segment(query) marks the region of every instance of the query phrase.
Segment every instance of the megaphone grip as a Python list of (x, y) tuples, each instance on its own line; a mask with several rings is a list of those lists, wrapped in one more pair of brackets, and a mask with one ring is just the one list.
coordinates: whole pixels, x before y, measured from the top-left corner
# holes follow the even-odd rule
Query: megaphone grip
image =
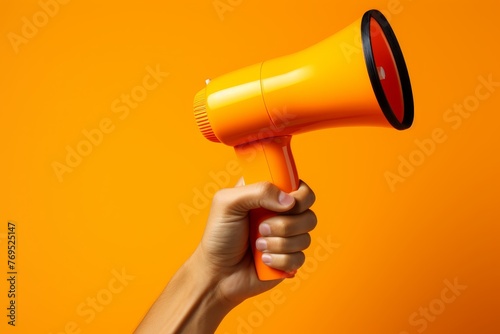
[[(290, 147), (291, 136), (283, 136), (259, 140), (246, 144), (234, 147), (243, 171), (243, 176), (246, 184), (268, 181), (274, 184), (283, 191), (288, 193), (298, 189), (299, 181), (292, 153)], [(262, 260), (263, 253), (256, 248), (256, 240), (260, 237), (259, 226), (261, 222), (269, 218), (278, 215), (274, 212), (262, 208), (251, 211), (249, 217), (250, 225), (249, 229), (250, 233), (250, 242), (252, 249), (257, 274), (260, 280), (265, 281), (293, 277), (294, 274), (275, 269), (265, 264)]]

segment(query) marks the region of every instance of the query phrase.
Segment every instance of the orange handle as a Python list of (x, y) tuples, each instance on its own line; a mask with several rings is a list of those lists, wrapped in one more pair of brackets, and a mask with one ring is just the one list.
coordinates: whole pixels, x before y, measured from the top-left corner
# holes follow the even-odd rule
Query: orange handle
[[(283, 191), (288, 193), (297, 189), (299, 185), (299, 181), (297, 172), (290, 146), (291, 136), (283, 136), (259, 140), (246, 144), (235, 147), (236, 154), (243, 169), (243, 174), (246, 184), (254, 183), (264, 181), (268, 181), (274, 184)], [(293, 275), (270, 267), (262, 262), (262, 252), (256, 249), (255, 242), (261, 236), (259, 232), (259, 226), (261, 222), (271, 217), (276, 215), (276, 213), (263, 209), (251, 210), (249, 218), (250, 224), (250, 243), (252, 248), (256, 270), (259, 278), (261, 281), (293, 277)]]

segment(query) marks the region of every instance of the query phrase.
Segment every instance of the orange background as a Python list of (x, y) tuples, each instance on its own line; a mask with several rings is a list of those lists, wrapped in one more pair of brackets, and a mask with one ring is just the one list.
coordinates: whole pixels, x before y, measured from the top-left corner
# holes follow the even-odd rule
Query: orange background
[[(0, 179), (0, 278), (7, 271), (5, 238), (9, 219), (17, 223), (18, 316), (16, 328), (9, 327), (2, 312), (0, 331), (10, 333), (71, 333), (75, 327), (83, 333), (131, 333), (166, 283), (195, 247), (203, 231), (209, 205), (200, 201), (198, 211), (186, 220), (178, 208), (193, 205), (194, 192), (214, 184), (210, 173), (229, 172), (227, 165), (235, 159), (233, 149), (208, 142), (198, 132), (192, 114), (192, 99), (206, 79), (270, 58), (298, 51), (327, 37), (360, 17), (369, 8), (385, 10), (403, 49), (414, 88), (416, 117), (413, 128), (407, 132), (369, 128), (331, 129), (299, 136), (292, 142), (300, 177), (309, 183), (318, 197), (314, 209), (320, 219), (308, 252), (308, 265), (296, 279), (277, 287), (278, 303), (270, 292), (243, 303), (225, 318), (217, 333), (420, 333), (426, 324), (425, 333), (499, 333), (500, 286), (499, 163), (498, 155), (500, 91), (498, 87), (466, 118), (445, 121), (449, 107), (471, 100), (482, 77), (500, 81), (498, 7), (495, 1), (462, 2), (418, 0), (346, 2), (334, 1), (228, 1), (232, 9), (219, 17), (211, 0), (170, 2), (146, 0), (138, 2), (69, 1), (16, 51), (8, 40), (9, 33), (22, 34), (23, 16), (31, 21), (41, 9), (38, 0), (2, 2), (0, 13), (0, 153), (2, 159)], [(114, 127), (60, 183), (51, 164), (65, 162), (67, 145), (75, 149), (85, 138), (81, 131), (98, 128), (102, 119), (110, 119)], [(405, 180), (390, 187), (384, 173), (398, 171), (399, 157), (418, 157), (416, 141), (430, 139), (435, 128), (441, 128), (447, 138)], [(170, 73), (128, 116), (113, 112), (112, 102), (141, 85), (149, 67)], [(445, 280), (455, 282), (468, 287), (451, 303), (440, 302)], [(99, 297), (106, 302), (90, 321), (88, 299)], [(8, 287), (4, 278), (0, 280), (0, 308), (6, 312)], [(324, 253), (320, 241), (330, 238), (338, 247), (330, 254)], [(113, 276), (123, 270), (131, 277), (122, 287)], [(417, 313), (431, 306), (435, 312), (430, 321)], [(230, 184), (236, 183), (239, 175), (231, 175)], [(320, 248), (321, 262), (314, 253)]]

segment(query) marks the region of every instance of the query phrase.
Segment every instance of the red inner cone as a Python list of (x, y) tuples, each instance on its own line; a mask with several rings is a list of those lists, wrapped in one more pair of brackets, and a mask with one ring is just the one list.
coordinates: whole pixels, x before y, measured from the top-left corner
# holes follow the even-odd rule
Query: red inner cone
[(370, 29), (370, 36), (375, 64), (379, 74), (379, 78), (385, 95), (388, 101), (392, 111), (400, 123), (402, 123), (404, 118), (404, 103), (402, 89), (397, 67), (391, 49), (382, 29), (377, 21), (373, 18), (371, 18)]

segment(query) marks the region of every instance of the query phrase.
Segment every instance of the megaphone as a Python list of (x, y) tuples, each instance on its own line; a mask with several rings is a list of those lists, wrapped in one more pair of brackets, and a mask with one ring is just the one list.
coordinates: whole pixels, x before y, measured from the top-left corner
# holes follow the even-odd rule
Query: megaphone
[[(299, 179), (290, 147), (291, 136), (305, 132), (325, 128), (345, 126), (373, 126), (390, 127), (400, 130), (408, 129), (412, 124), (414, 115), (413, 96), (408, 72), (400, 46), (387, 19), (378, 10), (369, 10), (358, 20), (334, 35), (305, 50), (286, 56), (270, 60), (240, 69), (207, 82), (206, 86), (196, 94), (194, 101), (194, 114), (199, 129), (207, 139), (233, 146), (243, 170), (243, 176), (246, 184), (264, 181), (270, 181), (286, 193), (298, 189)], [(268, 266), (261, 261), (262, 253), (254, 247), (256, 239), (260, 237), (258, 229), (260, 223), (275, 214), (263, 209), (257, 209), (250, 212), (250, 239), (257, 273), (260, 280), (269, 280), (285, 278), (292, 275)]]

